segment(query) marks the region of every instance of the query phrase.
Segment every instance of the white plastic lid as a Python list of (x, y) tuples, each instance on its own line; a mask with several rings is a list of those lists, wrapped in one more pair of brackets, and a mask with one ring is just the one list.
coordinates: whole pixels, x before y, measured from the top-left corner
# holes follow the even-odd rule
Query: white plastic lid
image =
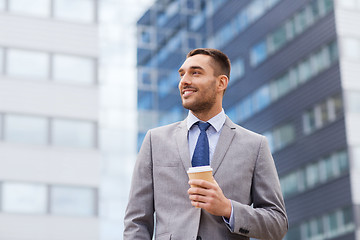
[(211, 171), (213, 170), (209, 165), (207, 166), (192, 167), (188, 169), (187, 173), (193, 173), (204, 172)]

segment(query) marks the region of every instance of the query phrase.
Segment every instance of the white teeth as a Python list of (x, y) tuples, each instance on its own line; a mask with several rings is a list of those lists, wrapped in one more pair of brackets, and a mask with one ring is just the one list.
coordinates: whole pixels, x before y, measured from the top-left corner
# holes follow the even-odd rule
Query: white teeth
[(184, 91), (183, 95), (187, 95), (193, 92), (194, 91)]

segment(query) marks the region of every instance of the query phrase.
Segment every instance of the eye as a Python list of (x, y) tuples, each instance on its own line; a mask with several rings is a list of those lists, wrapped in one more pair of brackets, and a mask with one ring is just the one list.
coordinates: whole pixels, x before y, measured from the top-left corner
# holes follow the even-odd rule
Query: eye
[(195, 71), (194, 70), (193, 75), (197, 75), (201, 73), (199, 71)]

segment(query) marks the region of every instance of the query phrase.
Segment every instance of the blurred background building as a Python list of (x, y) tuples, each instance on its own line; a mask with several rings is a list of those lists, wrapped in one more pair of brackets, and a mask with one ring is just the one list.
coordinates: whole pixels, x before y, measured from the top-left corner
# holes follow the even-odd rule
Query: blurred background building
[(123, 217), (127, 200), (131, 174), (136, 155), (137, 124), (136, 119), (136, 21), (153, 0), (0, 0), (0, 240), (90, 240), (94, 239), (113, 240), (122, 239)]
[(98, 197), (100, 178), (100, 157), (98, 132), (99, 114), (98, 59), (98, 26), (97, 1), (93, 0), (82, 1), (64, 0), (0, 0), (0, 239), (18, 240), (81, 239), (91, 240), (99, 238)]
[(99, 32), (100, 39), (99, 72), (100, 104), (100, 125), (99, 134), (102, 159), (100, 194), (100, 240), (117, 240), (122, 239), (124, 225), (123, 220), (128, 198), (131, 177), (137, 153), (137, 121), (136, 52), (136, 22), (153, 0), (101, 0), (99, 8)]
[(360, 111), (360, 39), (360, 0), (298, 0), (255, 0), (249, 1), (227, 0), (157, 0), (138, 21), (138, 50), (137, 54), (138, 82), (138, 149), (146, 132), (150, 128), (181, 120), (188, 114), (182, 107), (177, 87), (179, 79), (177, 71), (189, 50), (198, 47), (209, 47), (221, 49), (229, 56), (232, 62), (231, 79), (224, 100), (225, 113), (235, 122), (268, 138), (278, 171), (286, 204), (290, 225), (286, 240), (360, 239)]

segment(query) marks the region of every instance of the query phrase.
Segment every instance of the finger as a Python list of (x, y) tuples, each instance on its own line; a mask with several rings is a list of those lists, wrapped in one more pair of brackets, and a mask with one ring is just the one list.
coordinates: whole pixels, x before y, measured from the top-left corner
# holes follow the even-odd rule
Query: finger
[(203, 195), (205, 196), (210, 194), (208, 189), (207, 189), (200, 187), (192, 187), (188, 190), (188, 194), (191, 195)]
[(210, 182), (205, 180), (199, 179), (193, 179), (189, 181), (189, 185), (194, 185), (204, 188), (214, 188), (215, 185), (216, 187), (216, 184)]
[(192, 206), (196, 207), (197, 208), (203, 208), (203, 210), (206, 206), (206, 203), (195, 201), (191, 201)]
[(198, 195), (189, 195), (189, 199), (192, 201), (206, 203), (208, 201), (206, 196)]

